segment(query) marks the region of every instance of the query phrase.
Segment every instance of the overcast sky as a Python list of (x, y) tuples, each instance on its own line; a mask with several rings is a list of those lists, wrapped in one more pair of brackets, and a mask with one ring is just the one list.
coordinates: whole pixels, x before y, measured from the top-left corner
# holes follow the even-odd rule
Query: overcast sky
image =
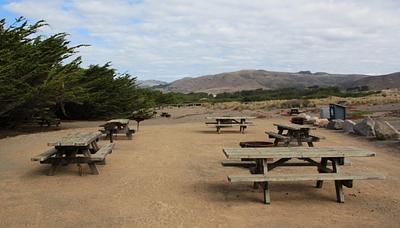
[(33, 22), (44, 18), (50, 25), (44, 33), (68, 32), (74, 44), (88, 44), (92, 46), (81, 48), (79, 54), (83, 57), (84, 65), (109, 62), (120, 72), (127, 72), (141, 79), (156, 79), (169, 81), (187, 76), (197, 76), (246, 69), (259, 69), (296, 72), (301, 70), (322, 71), (336, 73), (353, 73), (380, 74), (400, 71), (400, 0), (198, 0), (56, 0), (0, 0), (0, 16), (11, 22), (15, 17), (24, 16)]

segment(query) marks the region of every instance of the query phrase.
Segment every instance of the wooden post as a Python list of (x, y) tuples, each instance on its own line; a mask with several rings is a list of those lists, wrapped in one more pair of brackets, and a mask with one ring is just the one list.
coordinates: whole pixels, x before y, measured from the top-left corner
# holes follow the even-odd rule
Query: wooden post
[[(277, 138), (275, 138), (274, 142), (274, 146), (278, 146), (279, 142), (279, 139)], [(278, 126), (278, 134), (282, 135), (283, 131), (283, 129), (282, 128)]]
[[(264, 195), (264, 203), (266, 204), (270, 204), (270, 200), (269, 183), (266, 181), (264, 181), (262, 187), (263, 185)], [(262, 162), (262, 170), (264, 175), (268, 173), (268, 166), (267, 159), (263, 159)]]
[(55, 173), (57, 169), (61, 164), (60, 160), (62, 159), (62, 155), (60, 151), (58, 151), (58, 152), (55, 156), (55, 158), (57, 158), (51, 165), (51, 167), (47, 174), (49, 176), (54, 176)]
[[(255, 162), (256, 162), (255, 173), (256, 174), (261, 174), (262, 172), (262, 159), (256, 159)], [(258, 189), (259, 183), (255, 182), (253, 184), (253, 189)]]
[(109, 131), (110, 143), (113, 143), (113, 130), (111, 129), (109, 129)]
[[(344, 203), (344, 195), (342, 181), (340, 180), (335, 180), (335, 188), (336, 192), (337, 202), (342, 203)], [(332, 159), (332, 164), (333, 172), (335, 173), (339, 173), (339, 159), (335, 158), (336, 159)]]
[[(327, 158), (321, 158), (321, 166), (325, 168), (327, 167)], [(323, 184), (323, 181), (322, 180), (318, 180), (316, 184), (317, 189), (318, 188), (322, 188)], [(323, 173), (324, 171), (319, 168), (318, 167), (318, 171), (319, 173)]]

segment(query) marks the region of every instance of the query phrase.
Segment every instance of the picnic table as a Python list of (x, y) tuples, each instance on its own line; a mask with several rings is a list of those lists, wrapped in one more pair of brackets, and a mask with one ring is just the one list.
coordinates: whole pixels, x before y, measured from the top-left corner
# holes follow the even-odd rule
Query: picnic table
[(38, 161), (42, 164), (51, 164), (51, 167), (48, 173), (50, 176), (54, 175), (58, 167), (62, 165), (77, 164), (79, 168), (79, 174), (83, 175), (81, 164), (87, 163), (93, 175), (98, 175), (99, 173), (96, 167), (96, 163), (105, 164), (105, 158), (112, 150), (114, 144), (110, 143), (100, 148), (97, 143), (98, 139), (102, 135), (98, 132), (88, 132), (84, 133), (75, 133), (67, 135), (54, 142), (49, 142), (48, 145), (54, 147), (39, 155), (32, 157), (30, 161)]
[[(321, 147), (317, 148), (313, 147), (273, 147), (269, 148), (246, 148), (222, 149), (225, 156), (230, 159), (255, 159), (255, 167), (251, 168), (251, 173), (246, 175), (228, 175), (229, 182), (253, 182), (256, 189), (260, 184), (264, 191), (264, 204), (270, 204), (269, 182), (296, 181), (308, 181), (312, 180), (317, 181), (316, 188), (322, 188), (323, 181), (335, 181), (335, 185), (337, 202), (344, 203), (343, 185), (351, 189), (353, 185), (353, 180), (363, 180), (384, 179), (383, 175), (378, 173), (356, 172), (340, 172), (340, 166), (344, 164), (344, 159), (350, 157), (374, 157), (375, 153), (367, 150), (351, 147)], [(312, 166), (316, 166), (318, 173), (313, 174), (297, 172), (290, 174), (275, 173), (270, 171), (278, 167), (284, 167), (286, 166), (295, 167)], [(272, 163), (267, 162), (268, 159), (280, 159)], [(297, 159), (297, 162), (287, 162), (293, 159)], [(332, 166), (330, 169), (327, 162), (330, 161)], [(320, 158), (320, 161), (315, 160), (315, 158)]]
[(110, 137), (110, 140), (112, 143), (113, 139), (113, 135), (121, 134), (125, 134), (128, 138), (128, 139), (132, 139), (132, 136), (135, 131), (136, 130), (130, 129), (128, 125), (130, 120), (128, 119), (114, 119), (107, 121), (106, 124), (104, 124), (99, 126), (105, 128), (103, 129), (98, 130), (103, 134), (106, 134), (106, 137)]
[(239, 126), (240, 128), (240, 133), (244, 133), (244, 130), (253, 122), (249, 122), (248, 120), (253, 119), (255, 119), (255, 117), (233, 117), (226, 116), (222, 117), (206, 117), (207, 120), (214, 120), (211, 122), (206, 122), (207, 125), (211, 124), (215, 126), (218, 134), (220, 133), (220, 129), (222, 128), (235, 126)]
[(274, 145), (277, 146), (279, 142), (284, 142), (285, 146), (288, 146), (290, 142), (295, 141), (297, 141), (298, 145), (301, 146), (303, 142), (307, 142), (308, 146), (313, 147), (313, 142), (317, 142), (321, 139), (320, 138), (316, 136), (310, 135), (310, 130), (315, 129), (317, 128), (305, 125), (291, 124), (293, 123), (285, 124), (280, 124), (275, 123), (274, 126), (276, 126), (278, 130), (278, 133), (269, 131), (264, 132), (270, 137), (268, 138), (274, 138)]
[(300, 112), (299, 108), (291, 108), (289, 113), (290, 117), (292, 115), (300, 114)]

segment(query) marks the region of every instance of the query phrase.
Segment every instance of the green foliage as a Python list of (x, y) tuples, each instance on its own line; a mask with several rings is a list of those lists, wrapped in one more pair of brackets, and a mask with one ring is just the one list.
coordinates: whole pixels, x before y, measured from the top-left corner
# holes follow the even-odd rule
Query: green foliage
[(356, 97), (365, 96), (375, 93), (373, 92), (344, 92), (339, 89), (340, 88), (334, 87), (321, 88), (317, 87), (311, 87), (306, 89), (296, 88), (285, 88), (273, 90), (266, 90), (258, 89), (256, 90), (242, 91), (231, 93), (226, 93), (218, 94), (215, 99), (217, 101), (235, 101), (250, 102), (254, 101), (275, 100), (280, 100), (303, 99), (312, 99), (325, 98), (330, 96), (347, 97)]
[(68, 47), (68, 42), (65, 40), (66, 34), (62, 33), (56, 34), (47, 38), (39, 36), (34, 36), (38, 29), (46, 25), (42, 20), (32, 25), (28, 25), (24, 18), (18, 18), (16, 22), (7, 28), (4, 19), (0, 20), (0, 120), (0, 124), (9, 124), (13, 125), (28, 118), (44, 109), (48, 108), (63, 100), (63, 79), (74, 74), (79, 70), (78, 66), (80, 62), (79, 57), (66, 64), (62, 64), (62, 61), (72, 56), (75, 52), (76, 47)]
[[(116, 74), (115, 70), (111, 69), (109, 63), (108, 63), (103, 66), (95, 65), (89, 66), (89, 69), (82, 69), (78, 77), (71, 77), (66, 80), (66, 90), (75, 95), (74, 99), (64, 103), (65, 111), (63, 113), (67, 118), (74, 119), (90, 119), (111, 116), (127, 116), (134, 110), (146, 106), (146, 99), (141, 99), (141, 95), (136, 85), (136, 79), (127, 74), (120, 75)], [(62, 110), (62, 105), (59, 103), (59, 110)]]
[(38, 116), (57, 114), (60, 118), (84, 119), (116, 116), (121, 117), (131, 115), (132, 111), (155, 106), (154, 98), (147, 99), (150, 92), (137, 88), (136, 79), (127, 74), (117, 74), (115, 70), (111, 68), (109, 63), (102, 66), (95, 65), (82, 69), (80, 57), (74, 57), (76, 49), (84, 45), (70, 47), (66, 38), (68, 34), (62, 33), (56, 34), (45, 38), (37, 34), (37, 30), (47, 25), (42, 21), (29, 26), (26, 19), (20, 18), (7, 28), (5, 19), (0, 20), (0, 125), (5, 126), (13, 126)]

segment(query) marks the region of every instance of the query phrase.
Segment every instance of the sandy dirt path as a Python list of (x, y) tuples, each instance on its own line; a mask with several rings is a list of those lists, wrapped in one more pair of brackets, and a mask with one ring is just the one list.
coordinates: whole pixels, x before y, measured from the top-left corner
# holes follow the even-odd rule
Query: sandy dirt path
[[(70, 132), (94, 131), (98, 128), (84, 128), (40, 133), (0, 139), (0, 227), (78, 227), (214, 227), (293, 227), (350, 226), (357, 227), (366, 226), (397, 227), (400, 221), (400, 154), (399, 144), (384, 145), (358, 137), (350, 137), (338, 132), (321, 129), (316, 130), (314, 134), (327, 138), (315, 146), (332, 145), (348, 145), (369, 149), (377, 152), (377, 157), (351, 159), (352, 165), (341, 168), (345, 170), (357, 170), (378, 171), (384, 173), (388, 179), (381, 181), (356, 181), (352, 189), (345, 188), (345, 204), (336, 204), (334, 183), (325, 182), (323, 189), (316, 189), (313, 182), (279, 183), (270, 183), (272, 204), (268, 206), (262, 204), (262, 190), (253, 190), (251, 184), (230, 184), (225, 177), (229, 174), (247, 173), (245, 169), (221, 167), (220, 163), (224, 158), (222, 147), (237, 147), (240, 141), (265, 139), (264, 130), (275, 130), (272, 123), (277, 122), (287, 122), (287, 119), (280, 119), (257, 119), (254, 126), (249, 128), (246, 134), (239, 134), (237, 129), (228, 130), (219, 135), (215, 133), (213, 128), (208, 128), (201, 122), (169, 124), (144, 125), (131, 141), (120, 137), (112, 154), (107, 157), (107, 165), (99, 167), (100, 175), (96, 176), (88, 174), (80, 178), (77, 166), (62, 167), (54, 177), (45, 176), (49, 167), (29, 161), (31, 157), (47, 149), (46, 143)], [(294, 172), (293, 168), (278, 168), (277, 172)], [(308, 171), (315, 172), (315, 168), (303, 168)], [(100, 141), (101, 146), (107, 141)], [(84, 170), (89, 173), (88, 167)]]

